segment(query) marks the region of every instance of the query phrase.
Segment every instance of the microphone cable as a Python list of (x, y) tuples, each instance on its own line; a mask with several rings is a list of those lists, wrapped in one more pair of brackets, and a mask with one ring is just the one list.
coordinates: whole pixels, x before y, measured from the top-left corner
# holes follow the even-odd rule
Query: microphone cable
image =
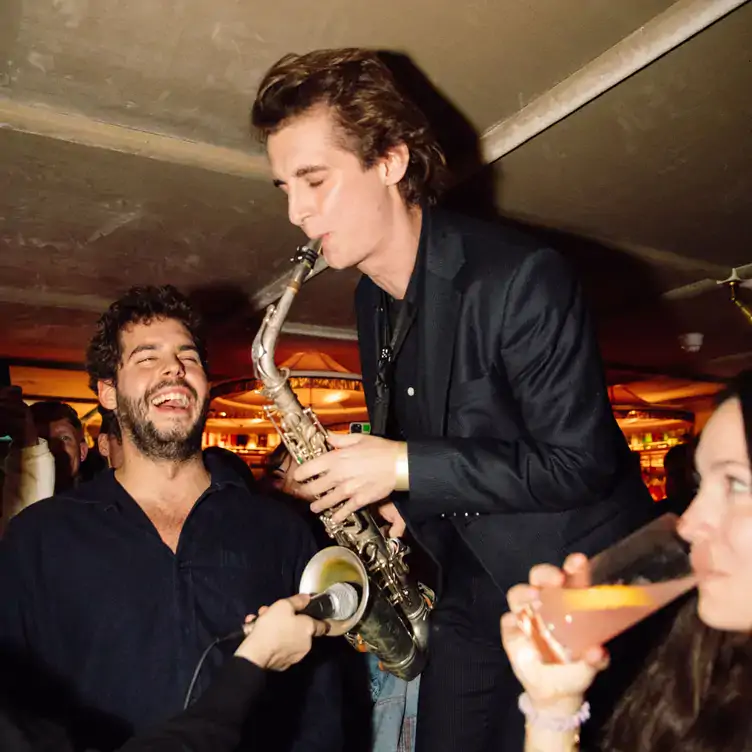
[(213, 639), (203, 652), (196, 666), (185, 697), (183, 705), (183, 710), (187, 710), (190, 705), (195, 686), (204, 663), (212, 650), (219, 645), (224, 642), (235, 640), (245, 637), (245, 633), (242, 629), (233, 632), (225, 636)]
[[(348, 619), (355, 613), (358, 607), (362, 590), (357, 584), (341, 582), (332, 585), (323, 592), (312, 596), (308, 605), (297, 613), (319, 620), (331, 618), (340, 621)], [(183, 709), (185, 710), (189, 707), (195, 686), (205, 661), (212, 650), (223, 642), (245, 638), (253, 627), (253, 621), (242, 628), (222, 637), (213, 639), (202, 654), (195, 669), (184, 700)]]

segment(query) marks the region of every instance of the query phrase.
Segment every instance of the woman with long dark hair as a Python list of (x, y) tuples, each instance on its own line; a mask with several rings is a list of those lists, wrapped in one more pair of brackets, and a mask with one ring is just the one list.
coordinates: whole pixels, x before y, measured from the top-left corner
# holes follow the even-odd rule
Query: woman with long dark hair
[[(691, 558), (698, 580), (697, 592), (681, 607), (666, 638), (661, 641), (647, 667), (622, 700), (607, 729), (600, 749), (610, 752), (740, 752), (752, 749), (752, 522), (752, 372), (742, 373), (722, 399), (704, 430), (695, 456), (700, 485), (696, 496), (680, 521), (679, 533), (691, 545)], [(609, 664), (605, 648), (594, 645), (579, 662), (563, 665), (543, 664), (535, 647), (518, 628), (514, 613), (502, 616), (502, 640), (516, 674), (526, 691), (520, 706), (528, 716), (526, 749), (538, 752), (560, 752), (577, 748), (578, 726), (587, 716), (582, 699), (597, 673)], [(563, 571), (544, 564), (531, 570), (530, 585), (515, 586), (507, 595), (513, 613), (536, 597), (539, 588), (561, 586), (566, 578), (587, 570), (586, 558), (576, 554), (566, 560)]]

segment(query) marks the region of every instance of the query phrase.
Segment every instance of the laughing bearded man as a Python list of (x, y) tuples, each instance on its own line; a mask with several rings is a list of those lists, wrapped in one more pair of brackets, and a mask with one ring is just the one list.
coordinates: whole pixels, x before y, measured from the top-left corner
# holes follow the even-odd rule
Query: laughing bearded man
[[(33, 505), (13, 519), (0, 546), (0, 681), (14, 697), (32, 703), (36, 712), (64, 722), (67, 731), (82, 749), (111, 750), (131, 735), (147, 730), (178, 712), (198, 659), (213, 639), (237, 631), (247, 613), (297, 592), (300, 574), (317, 548), (304, 521), (281, 505), (249, 492), (242, 478), (216, 458), (202, 459), (201, 442), (210, 399), (200, 321), (186, 298), (171, 286), (133, 288), (102, 315), (86, 356), (90, 383), (104, 409), (114, 410), (122, 430), (123, 464), (73, 491)], [(326, 751), (341, 749), (340, 687), (334, 664), (315, 652), (303, 664), (268, 680), (268, 688), (239, 749)], [(193, 696), (198, 696), (237, 644), (229, 643), (211, 651)]]

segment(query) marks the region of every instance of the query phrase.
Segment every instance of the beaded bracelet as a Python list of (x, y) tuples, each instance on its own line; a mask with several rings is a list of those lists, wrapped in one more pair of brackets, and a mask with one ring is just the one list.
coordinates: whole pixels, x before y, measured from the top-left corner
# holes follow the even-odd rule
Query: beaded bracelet
[(535, 708), (527, 692), (519, 695), (518, 704), (519, 710), (523, 713), (531, 724), (550, 731), (559, 732), (575, 731), (590, 718), (590, 706), (589, 702), (584, 702), (578, 712), (569, 716), (558, 716), (539, 711)]

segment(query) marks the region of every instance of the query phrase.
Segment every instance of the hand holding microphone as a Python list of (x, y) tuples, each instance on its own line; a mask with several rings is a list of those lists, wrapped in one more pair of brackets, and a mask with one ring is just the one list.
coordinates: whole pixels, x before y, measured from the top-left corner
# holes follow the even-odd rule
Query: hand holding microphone
[(306, 615), (318, 620), (329, 619), (337, 621), (345, 621), (351, 618), (358, 609), (360, 598), (359, 588), (354, 584), (343, 582), (332, 585), (321, 593), (310, 596), (310, 602), (298, 613)]
[(323, 636), (328, 630), (328, 624), (322, 619), (347, 620), (356, 613), (359, 603), (359, 595), (355, 587), (347, 583), (337, 583), (322, 593), (312, 596), (300, 594), (278, 601), (271, 606), (261, 608), (257, 617), (253, 618), (243, 626), (244, 641), (234, 653), (265, 669), (283, 671), (301, 660), (310, 651), (314, 637)]

